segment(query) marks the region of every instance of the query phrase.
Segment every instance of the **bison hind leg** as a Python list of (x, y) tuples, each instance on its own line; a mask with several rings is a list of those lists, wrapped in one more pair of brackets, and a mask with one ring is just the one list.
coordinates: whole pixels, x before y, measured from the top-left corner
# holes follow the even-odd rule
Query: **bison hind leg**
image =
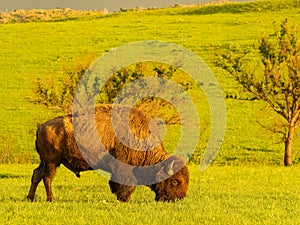
[(123, 202), (128, 202), (130, 199), (131, 195), (134, 191), (135, 190), (135, 186), (131, 186), (120, 184), (110, 180), (109, 183), (111, 191), (114, 194), (116, 194), (117, 198), (118, 201)]
[(39, 166), (35, 169), (34, 168), (33, 174), (31, 180), (31, 186), (28, 194), (27, 197), (30, 201), (33, 201), (34, 199), (35, 193), (38, 185), (42, 179), (44, 175), (44, 163), (41, 162)]
[(52, 188), (51, 183), (52, 185), (52, 180), (56, 172), (56, 170), (57, 166), (53, 163), (47, 163), (49, 164), (45, 164), (45, 166), (43, 180), (47, 195), (47, 201), (52, 202), (55, 200), (52, 192)]

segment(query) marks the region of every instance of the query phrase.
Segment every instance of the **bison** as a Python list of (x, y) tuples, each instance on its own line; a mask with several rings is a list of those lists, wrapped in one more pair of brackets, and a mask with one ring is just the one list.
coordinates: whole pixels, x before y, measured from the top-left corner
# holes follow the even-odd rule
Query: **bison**
[[(75, 137), (74, 129), (76, 125), (75, 120), (79, 119), (80, 121), (91, 120), (82, 114), (57, 117), (44, 123), (38, 127), (36, 135), (36, 149), (40, 157), (40, 164), (33, 172), (31, 180), (31, 186), (27, 198), (33, 202), (38, 183), (43, 180), (47, 195), (47, 201), (54, 201), (51, 184), (57, 168), (62, 164), (80, 178), (80, 172), (90, 170), (101, 169), (111, 174), (109, 182), (111, 192), (117, 196), (117, 200), (124, 202), (128, 202), (137, 185), (147, 185), (155, 194), (155, 201), (162, 201), (173, 202), (177, 199), (183, 199), (186, 195), (188, 189), (189, 177), (189, 173), (185, 161), (183, 157), (170, 155), (166, 152), (161, 142), (157, 127), (151, 123), (151, 118), (143, 113), (139, 109), (118, 105), (98, 105), (93, 112), (95, 129), (104, 149), (97, 145), (93, 147), (88, 147), (95, 143), (92, 137), (89, 137), (90, 129), (88, 126), (81, 128), (86, 131), (81, 133), (81, 138), (84, 139), (86, 144), (81, 145)], [(116, 110), (118, 117), (117, 122), (112, 123), (112, 112)], [(129, 134), (136, 136), (134, 140)]]

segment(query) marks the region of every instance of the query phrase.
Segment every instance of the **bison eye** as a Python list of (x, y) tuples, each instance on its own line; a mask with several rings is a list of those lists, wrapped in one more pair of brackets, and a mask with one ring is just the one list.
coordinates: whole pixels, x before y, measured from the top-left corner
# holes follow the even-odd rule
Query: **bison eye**
[(180, 181), (175, 179), (171, 181), (171, 184), (174, 186), (176, 186), (180, 184)]

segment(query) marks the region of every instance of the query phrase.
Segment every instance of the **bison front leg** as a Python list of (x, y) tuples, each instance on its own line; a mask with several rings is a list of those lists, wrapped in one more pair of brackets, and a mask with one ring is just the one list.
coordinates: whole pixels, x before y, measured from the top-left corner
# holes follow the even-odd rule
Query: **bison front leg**
[(35, 193), (38, 185), (41, 180), (42, 180), (44, 172), (44, 164), (41, 162), (39, 166), (35, 169), (34, 168), (33, 174), (31, 180), (31, 186), (28, 194), (27, 197), (30, 201), (33, 201), (34, 199)]
[(114, 194), (116, 194), (118, 202), (119, 201), (124, 202), (128, 202), (130, 199), (131, 195), (134, 191), (135, 190), (135, 186), (130, 186), (124, 185), (114, 182), (110, 180), (109, 183), (111, 191)]
[(55, 199), (52, 192), (52, 186), (51, 186), (54, 175), (55, 175), (57, 166), (55, 164), (51, 163), (45, 165), (44, 174), (43, 180), (46, 191), (47, 197), (47, 201), (52, 202), (55, 200)]

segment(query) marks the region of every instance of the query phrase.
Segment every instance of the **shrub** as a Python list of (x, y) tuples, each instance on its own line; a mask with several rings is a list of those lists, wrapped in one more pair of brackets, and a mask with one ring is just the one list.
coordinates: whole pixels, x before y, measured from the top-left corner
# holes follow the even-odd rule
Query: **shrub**
[(74, 94), (75, 94), (76, 88), (79, 81), (94, 59), (96, 57), (93, 55), (89, 55), (83, 59), (79, 59), (75, 61), (74, 65), (70, 66), (64, 66), (63, 71), (63, 76), (57, 79), (53, 74), (50, 79), (44, 80), (37, 78), (35, 85), (34, 91), (37, 97), (35, 102), (37, 103), (46, 105), (47, 107), (51, 107), (58, 108), (66, 112), (70, 112)]

